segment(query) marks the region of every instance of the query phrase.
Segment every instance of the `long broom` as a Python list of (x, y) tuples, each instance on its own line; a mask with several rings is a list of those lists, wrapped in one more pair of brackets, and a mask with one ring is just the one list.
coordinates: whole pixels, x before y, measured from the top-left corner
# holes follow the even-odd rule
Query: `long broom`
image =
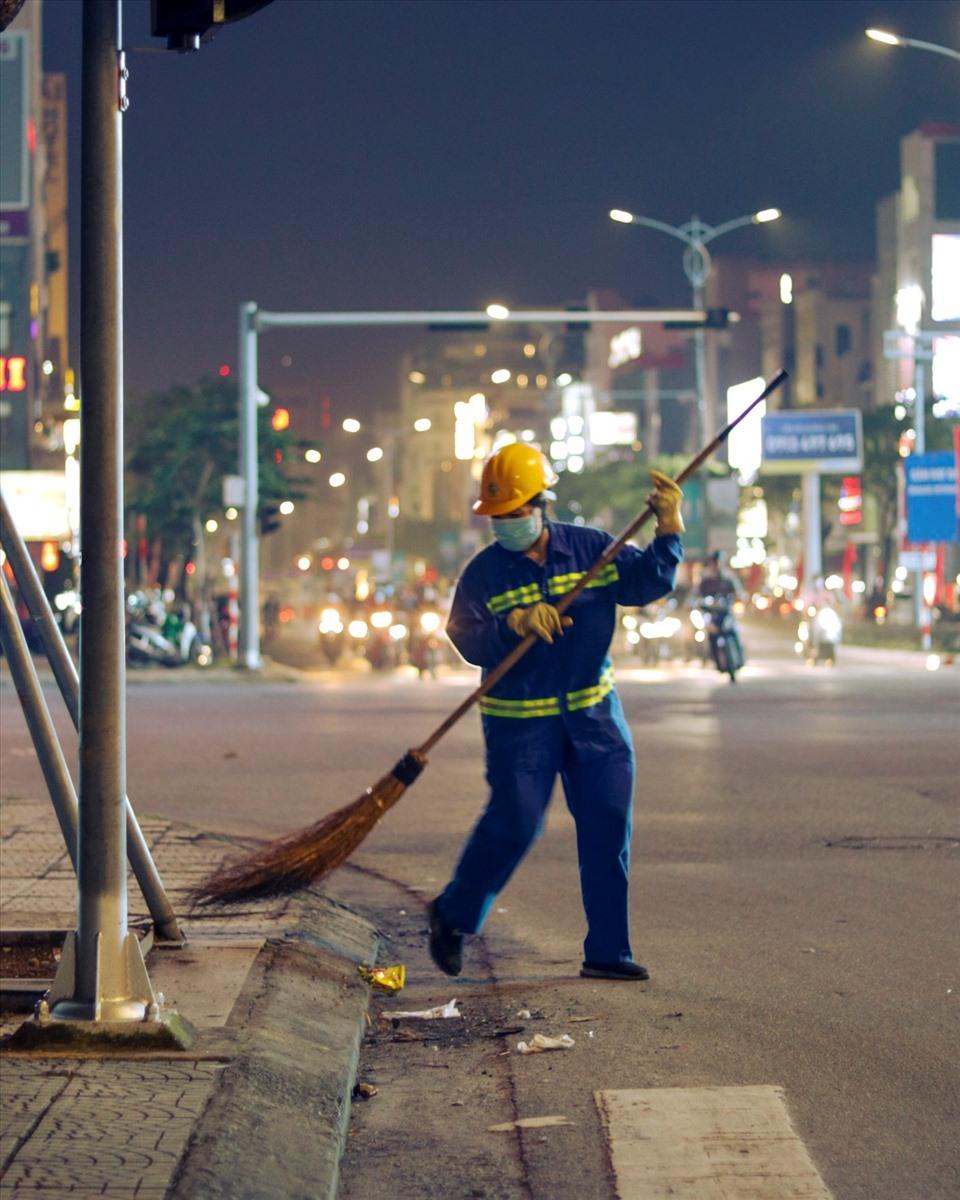
[[(420, 746), (409, 750), (384, 777), (350, 803), (303, 830), (269, 844), (240, 862), (225, 865), (193, 890), (189, 898), (195, 904), (229, 903), (290, 893), (317, 881), (343, 863), (398, 801), (423, 770), (430, 750), (479, 699), (488, 693), (537, 641), (536, 634), (528, 634), (460, 705), (438, 726)], [(655, 513), (649, 504), (555, 606), (562, 615), (586, 587), (615, 558), (626, 543)], [(709, 443), (676, 477), (676, 484), (682, 484), (721, 446), (732, 430), (788, 377), (782, 369), (764, 387), (759, 396)]]

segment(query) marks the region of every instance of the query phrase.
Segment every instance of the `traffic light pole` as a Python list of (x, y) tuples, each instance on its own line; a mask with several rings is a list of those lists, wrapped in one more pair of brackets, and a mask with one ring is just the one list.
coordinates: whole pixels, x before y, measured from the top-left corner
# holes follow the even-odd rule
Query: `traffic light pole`
[(255, 670), (262, 667), (259, 627), (259, 547), (257, 522), (259, 493), (257, 416), (258, 400), (258, 344), (257, 305), (252, 301), (240, 305), (239, 364), (240, 475), (244, 481), (244, 498), (241, 527), (242, 546), (240, 568), (240, 619), (238, 667)]
[(719, 326), (712, 311), (703, 309), (637, 310), (515, 310), (493, 318), (487, 311), (261, 312), (253, 301), (241, 303), (239, 314), (239, 371), (240, 475), (244, 481), (244, 503), (241, 528), (240, 649), (238, 667), (255, 670), (262, 668), (259, 625), (258, 450), (257, 440), (258, 376), (258, 338), (261, 331), (274, 328), (323, 328), (403, 326), (487, 328), (497, 324), (656, 324), (697, 329), (701, 335), (707, 327), (724, 327), (727, 320), (738, 321), (738, 313), (724, 314)]
[(78, 888), (77, 931), (67, 937), (57, 975), (37, 1013), (41, 1026), (48, 1019), (126, 1024), (160, 1017), (137, 939), (127, 925), (126, 848), (125, 636), (123, 563), (122, 314), (122, 194), (121, 115), (125, 107), (125, 71), (120, 53), (120, 0), (85, 0), (83, 10), (81, 220), (81, 320), (82, 406), (81, 505), (83, 540), (81, 575), (83, 614), (80, 640)]

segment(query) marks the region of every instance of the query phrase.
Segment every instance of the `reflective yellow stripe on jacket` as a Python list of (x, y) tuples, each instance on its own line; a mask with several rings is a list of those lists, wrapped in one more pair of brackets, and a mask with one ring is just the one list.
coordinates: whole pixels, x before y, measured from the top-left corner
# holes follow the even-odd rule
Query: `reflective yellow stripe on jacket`
[(491, 614), (497, 615), (515, 607), (533, 605), (542, 599), (540, 588), (538, 584), (528, 584), (490, 598), (485, 604)]
[[(542, 598), (539, 584), (527, 584), (492, 597), (486, 601), (486, 607), (491, 614), (497, 615), (519, 606), (526, 606), (539, 602)], [(587, 572), (579, 571), (554, 576), (547, 582), (547, 589), (550, 596), (559, 596), (569, 592)], [(619, 573), (615, 564), (610, 562), (587, 586), (588, 589), (612, 585), (618, 581)]]
[[(548, 583), (548, 591), (551, 596), (561, 595), (570, 591), (586, 573), (585, 571), (578, 571), (552, 577)], [(618, 581), (619, 573), (614, 563), (609, 563), (599, 573), (596, 578), (592, 580), (586, 585), (587, 589), (608, 586)]]
[[(480, 699), (479, 704), (480, 711), (485, 715), (517, 719), (560, 715), (561, 711), (559, 697), (549, 697), (521, 700), (495, 698), (487, 696)], [(607, 668), (596, 685), (565, 694), (567, 711), (575, 711), (587, 708), (599, 703), (609, 694), (613, 687), (613, 668)]]

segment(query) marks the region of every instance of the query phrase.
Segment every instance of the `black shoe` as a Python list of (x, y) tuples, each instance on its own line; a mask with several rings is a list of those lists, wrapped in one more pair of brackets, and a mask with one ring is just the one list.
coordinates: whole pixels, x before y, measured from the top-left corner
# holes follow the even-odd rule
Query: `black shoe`
[(431, 957), (440, 970), (449, 976), (456, 976), (460, 974), (462, 966), (463, 935), (446, 924), (439, 910), (438, 901), (434, 900), (428, 907), (429, 925), (429, 950)]
[(580, 974), (584, 977), (637, 981), (645, 981), (650, 979), (650, 974), (646, 967), (631, 961), (623, 961), (609, 963), (583, 962)]

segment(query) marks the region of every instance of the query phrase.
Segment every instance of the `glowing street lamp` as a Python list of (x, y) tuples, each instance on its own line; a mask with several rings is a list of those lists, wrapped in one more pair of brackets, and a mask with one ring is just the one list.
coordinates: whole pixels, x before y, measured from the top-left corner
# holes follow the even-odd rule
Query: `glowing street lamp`
[[(711, 270), (711, 257), (706, 245), (725, 233), (752, 224), (765, 224), (779, 219), (782, 214), (779, 208), (767, 208), (728, 221), (716, 226), (710, 226), (695, 216), (682, 225), (675, 226), (625, 210), (611, 209), (608, 214), (611, 220), (624, 224), (645, 226), (668, 234), (684, 242), (683, 267), (693, 291), (693, 306), (697, 309), (704, 308), (704, 286)], [(703, 441), (713, 434), (713, 422), (708, 423), (708, 410), (706, 400), (706, 358), (704, 330), (699, 326), (694, 332), (698, 424), (697, 441)]]
[(874, 28), (865, 29), (865, 34), (869, 39), (885, 45), (896, 46), (907, 46), (941, 54), (954, 59), (960, 61), (960, 51), (934, 43), (897, 35), (891, 32)]

